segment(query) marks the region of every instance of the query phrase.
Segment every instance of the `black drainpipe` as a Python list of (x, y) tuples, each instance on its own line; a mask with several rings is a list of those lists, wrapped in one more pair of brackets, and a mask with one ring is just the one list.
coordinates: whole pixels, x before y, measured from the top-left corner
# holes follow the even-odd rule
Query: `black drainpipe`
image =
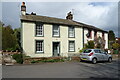
[(83, 29), (83, 49), (84, 47), (84, 27)]

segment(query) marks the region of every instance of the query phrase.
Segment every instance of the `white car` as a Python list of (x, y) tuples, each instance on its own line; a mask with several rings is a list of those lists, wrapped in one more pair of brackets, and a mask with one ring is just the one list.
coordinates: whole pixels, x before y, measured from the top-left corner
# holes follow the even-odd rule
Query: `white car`
[(96, 61), (107, 61), (112, 62), (112, 56), (106, 52), (101, 50), (102, 49), (88, 49), (84, 50), (81, 54), (80, 52), (80, 59), (81, 61), (85, 60), (86, 61), (90, 61), (95, 64), (96, 63), (98, 62)]

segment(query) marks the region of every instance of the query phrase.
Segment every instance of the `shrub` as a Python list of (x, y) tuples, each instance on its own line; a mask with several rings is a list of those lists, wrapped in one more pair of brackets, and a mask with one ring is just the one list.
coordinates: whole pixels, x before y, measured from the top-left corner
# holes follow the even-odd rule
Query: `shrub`
[(112, 45), (113, 49), (118, 49), (120, 46), (120, 44), (116, 43), (113, 43)]
[(84, 48), (79, 51), (81, 53), (86, 49), (88, 48)]
[(13, 54), (12, 56), (14, 60), (15, 58), (16, 62), (22, 64), (23, 62), (23, 55), (21, 54)]
[(94, 41), (90, 40), (92, 41), (88, 41), (88, 42), (85, 46), (85, 48), (89, 48), (93, 49), (94, 47)]
[(36, 60), (38, 61), (33, 60), (33, 61), (30, 62), (33, 63), (38, 63), (40, 61)]
[(35, 63), (44, 62), (64, 62), (64, 60), (62, 59), (50, 59), (44, 58), (46, 59), (39, 60), (35, 60), (31, 61), (31, 63)]

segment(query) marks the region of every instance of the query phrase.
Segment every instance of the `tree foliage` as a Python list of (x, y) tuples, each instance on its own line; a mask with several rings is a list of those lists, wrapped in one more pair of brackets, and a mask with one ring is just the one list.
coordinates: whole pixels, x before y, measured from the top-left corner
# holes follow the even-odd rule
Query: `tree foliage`
[(0, 50), (2, 50), (2, 26), (4, 25), (0, 20)]
[(7, 50), (11, 51), (20, 50), (20, 38), (19, 40), (20, 36), (20, 30), (18, 29), (13, 30), (9, 24), (8, 26), (6, 26), (2, 27), (2, 50)]
[(119, 49), (120, 48), (120, 44), (116, 43), (113, 43), (112, 45), (113, 49)]
[(95, 47), (96, 48), (104, 49), (105, 45), (105, 40), (101, 37), (96, 38), (94, 39)]
[(115, 35), (113, 31), (111, 29), (108, 33), (108, 37), (109, 41), (115, 41)]
[(88, 42), (85, 46), (85, 48), (89, 48), (93, 49), (94, 47), (94, 41), (90, 40), (92, 41), (88, 41)]
[(95, 43), (94, 45), (94, 41), (91, 40), (86, 43), (88, 44), (85, 44), (85, 47), (83, 49), (79, 50), (80, 53), (84, 51), (86, 49), (94, 49)]
[(5, 50), (15, 50), (16, 42), (17, 44), (16, 39), (14, 35), (14, 32), (10, 25), (9, 25), (5, 27), (2, 27), (2, 49)]
[(21, 28), (16, 28), (15, 30), (14, 28), (14, 33), (17, 43), (16, 44), (16, 48), (17, 50), (21, 50), (22, 49), (21, 46), (21, 41), (20, 43), (21, 37), (20, 38), (21, 35), (20, 34)]
[(111, 29), (108, 33), (108, 35), (109, 45), (108, 45), (110, 50), (111, 49), (112, 49), (113, 42), (114, 44), (115, 42), (115, 35), (113, 31)]

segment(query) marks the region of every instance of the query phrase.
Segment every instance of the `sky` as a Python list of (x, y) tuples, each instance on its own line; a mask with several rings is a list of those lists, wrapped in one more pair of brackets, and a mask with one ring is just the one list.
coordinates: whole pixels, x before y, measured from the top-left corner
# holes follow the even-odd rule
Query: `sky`
[[(26, 2), (27, 12), (28, 13), (34, 12), (38, 15), (45, 16), (53, 17), (66, 19), (65, 18), (66, 16), (69, 11), (72, 11), (73, 15), (73, 20), (77, 21), (91, 25), (92, 25), (105, 30), (107, 31), (112, 30), (115, 32), (116, 36), (118, 36), (118, 3), (116, 2)], [(2, 5), (2, 22), (7, 25), (11, 25), (13, 27), (11, 28), (16, 28), (20, 27), (20, 18), (21, 11), (20, 13), (21, 2), (3, 2)]]

